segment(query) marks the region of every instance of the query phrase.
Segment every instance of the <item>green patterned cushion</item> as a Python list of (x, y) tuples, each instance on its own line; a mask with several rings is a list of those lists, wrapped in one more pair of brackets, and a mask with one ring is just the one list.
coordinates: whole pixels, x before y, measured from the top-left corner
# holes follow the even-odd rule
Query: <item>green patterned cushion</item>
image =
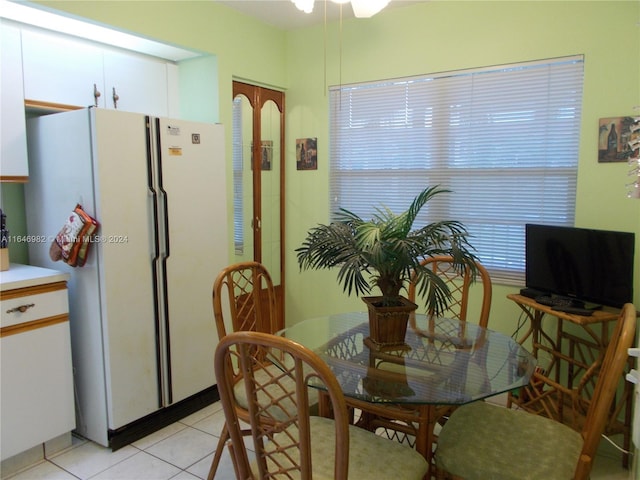
[[(422, 480), (427, 471), (428, 466), (424, 457), (413, 449), (409, 447), (376, 435), (366, 430), (350, 425), (349, 474), (349, 478), (357, 480), (375, 479)], [(335, 436), (333, 420), (320, 417), (310, 417), (313, 476), (314, 480), (333, 480), (334, 466)], [(287, 465), (287, 460), (281, 455), (278, 462)], [(255, 462), (252, 469), (257, 472)]]
[(439, 436), (435, 458), (437, 467), (468, 480), (525, 480), (529, 479), (566, 480), (572, 479), (581, 451), (583, 443), (582, 437), (579, 433), (560, 423), (543, 417), (521, 411), (510, 410), (483, 402), (476, 402), (457, 409), (443, 428)]

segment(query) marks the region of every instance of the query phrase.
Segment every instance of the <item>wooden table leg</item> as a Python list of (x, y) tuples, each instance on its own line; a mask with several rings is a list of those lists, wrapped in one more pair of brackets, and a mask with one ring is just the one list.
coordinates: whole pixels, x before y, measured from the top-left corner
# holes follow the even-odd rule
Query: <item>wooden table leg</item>
[(435, 471), (433, 463), (433, 450), (435, 439), (434, 429), (436, 420), (435, 418), (436, 406), (434, 405), (420, 405), (418, 408), (419, 414), (418, 427), (415, 440), (415, 449), (424, 456), (428, 463), (429, 470), (427, 478), (431, 478)]

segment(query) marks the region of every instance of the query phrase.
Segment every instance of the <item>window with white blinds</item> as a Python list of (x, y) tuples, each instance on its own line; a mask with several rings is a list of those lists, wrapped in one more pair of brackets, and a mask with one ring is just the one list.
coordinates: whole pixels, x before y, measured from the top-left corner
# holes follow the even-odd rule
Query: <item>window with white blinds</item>
[(236, 254), (243, 254), (244, 250), (243, 204), (243, 158), (242, 137), (243, 133), (242, 126), (242, 102), (239, 96), (233, 99), (233, 110), (232, 147), (233, 183), (233, 200), (234, 208), (233, 212), (234, 234), (234, 245)]
[(518, 285), (524, 281), (524, 224), (573, 225), (574, 217), (583, 78), (583, 56), (547, 60), (332, 87), (330, 91), (330, 212), (345, 208), (368, 220), (382, 204), (396, 212), (406, 210), (415, 195), (428, 186), (439, 185), (451, 191), (437, 197), (425, 208), (415, 227), (437, 220), (458, 220), (465, 224), (471, 235), (471, 241), (481, 262), (491, 271), (493, 281)]

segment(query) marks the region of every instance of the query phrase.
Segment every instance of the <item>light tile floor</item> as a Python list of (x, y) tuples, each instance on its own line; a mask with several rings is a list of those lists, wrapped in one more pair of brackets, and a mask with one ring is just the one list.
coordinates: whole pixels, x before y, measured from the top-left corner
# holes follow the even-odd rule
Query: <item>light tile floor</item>
[[(224, 420), (219, 401), (171, 425), (115, 452), (75, 436), (71, 447), (12, 476), (2, 478), (2, 480), (152, 480), (187, 480), (206, 479)], [(608, 442), (602, 441), (599, 455), (591, 476), (592, 480), (632, 480), (631, 473), (621, 467), (621, 456)], [(230, 480), (234, 478), (232, 464), (226, 448), (215, 479)]]

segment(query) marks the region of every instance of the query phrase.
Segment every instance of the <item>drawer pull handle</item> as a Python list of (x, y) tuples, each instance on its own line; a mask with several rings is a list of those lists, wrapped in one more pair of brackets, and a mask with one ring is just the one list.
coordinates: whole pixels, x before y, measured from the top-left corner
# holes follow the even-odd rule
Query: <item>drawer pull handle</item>
[(9, 313), (18, 312), (23, 313), (28, 309), (35, 306), (34, 302), (30, 304), (23, 305), (7, 310), (6, 314), (7, 313)]

